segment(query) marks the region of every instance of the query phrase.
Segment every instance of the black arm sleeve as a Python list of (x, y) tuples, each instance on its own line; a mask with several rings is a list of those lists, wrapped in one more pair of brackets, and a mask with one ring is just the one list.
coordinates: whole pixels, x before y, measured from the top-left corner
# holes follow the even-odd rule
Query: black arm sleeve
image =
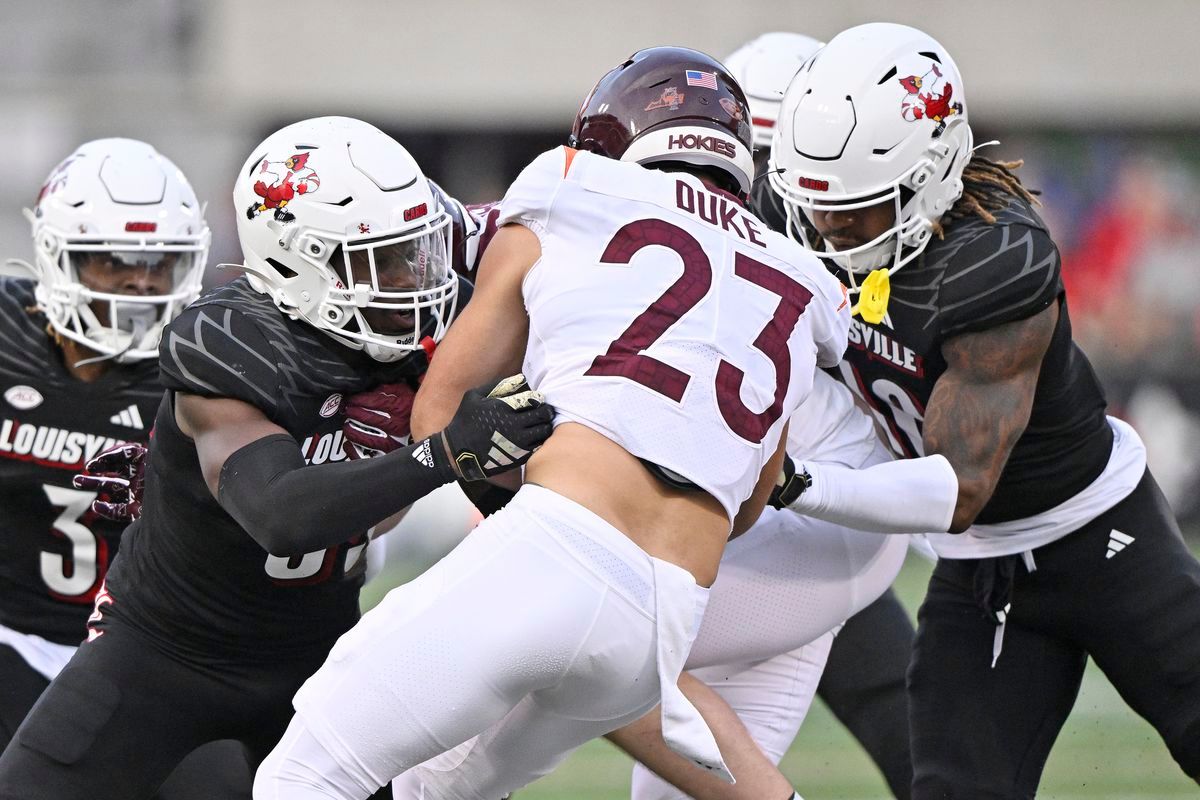
[(304, 463), (299, 446), (290, 436), (278, 434), (261, 438), (235, 451), (223, 464), (218, 482), (218, 502), (259, 545), (272, 555), (287, 556), (315, 551), (345, 542), (456, 477), (446, 455), (438, 452), (442, 445), (439, 437), (423, 440), (406, 448), (375, 458), (309, 466)]

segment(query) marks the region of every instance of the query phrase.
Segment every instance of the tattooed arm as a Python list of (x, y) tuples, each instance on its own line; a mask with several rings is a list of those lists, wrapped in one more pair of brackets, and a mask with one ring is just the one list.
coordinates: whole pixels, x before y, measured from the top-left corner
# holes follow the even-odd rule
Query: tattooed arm
[(1058, 321), (1058, 305), (1053, 304), (1031, 317), (978, 332), (963, 334), (946, 341), (941, 348), (948, 366), (935, 385), (926, 410), (923, 434), (925, 454), (941, 454), (949, 461), (958, 477), (958, 496), (950, 531), (961, 532), (970, 526), (991, 497), (1010, 454), (1028, 424), (1041, 365)]

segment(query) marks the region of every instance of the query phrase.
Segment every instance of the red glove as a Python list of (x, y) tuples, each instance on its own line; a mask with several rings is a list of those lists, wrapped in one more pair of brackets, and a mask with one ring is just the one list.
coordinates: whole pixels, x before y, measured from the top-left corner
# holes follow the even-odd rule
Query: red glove
[(98, 496), (92, 503), (92, 510), (100, 516), (113, 521), (127, 523), (137, 519), (140, 515), (144, 489), (144, 476), (149, 450), (144, 444), (130, 442), (116, 445), (105, 450), (86, 463), (84, 472), (73, 477), (73, 485), (77, 488), (97, 491)]
[(343, 449), (350, 459), (367, 458), (388, 453), (408, 445), (411, 437), (410, 420), (416, 391), (406, 383), (386, 384), (350, 397), (346, 400), (343, 410), (346, 418), (343, 427)]

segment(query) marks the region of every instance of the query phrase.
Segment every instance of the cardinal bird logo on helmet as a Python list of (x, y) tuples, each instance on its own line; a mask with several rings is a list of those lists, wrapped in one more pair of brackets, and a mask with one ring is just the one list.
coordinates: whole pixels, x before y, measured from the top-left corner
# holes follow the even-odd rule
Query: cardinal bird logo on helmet
[(953, 101), (954, 86), (944, 78), (936, 63), (932, 63), (928, 71), (921, 76), (911, 75), (897, 79), (907, 93), (901, 101), (902, 117), (909, 122), (929, 118), (938, 124), (932, 136), (939, 137), (945, 128), (946, 122), (951, 116), (962, 113), (963, 107), (961, 102)]
[[(287, 210), (288, 203), (296, 196), (316, 191), (320, 185), (320, 179), (315, 169), (307, 165), (311, 153), (298, 153), (279, 161), (272, 161), (264, 156), (256, 173), (259, 177), (253, 185), (253, 191), (261, 199), (246, 210), (247, 219), (254, 219), (265, 211), (272, 210), (275, 221), (286, 223), (293, 221), (296, 216)], [(269, 176), (269, 179), (260, 176)]]

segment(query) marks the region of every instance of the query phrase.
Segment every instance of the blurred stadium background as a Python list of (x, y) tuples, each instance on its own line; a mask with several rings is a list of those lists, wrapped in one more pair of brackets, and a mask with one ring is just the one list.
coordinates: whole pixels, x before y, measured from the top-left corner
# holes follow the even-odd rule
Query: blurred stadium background
[[(1002, 4), (947, 0), (902, 4), (877, 0), (710, 0), (566, 4), (542, 0), (436, 3), (347, 0), (252, 4), (223, 0), (0, 0), (0, 256), (31, 258), (30, 239), (20, 209), (31, 204), (49, 169), (85, 139), (116, 135), (147, 139), (182, 168), (207, 206), (214, 239), (211, 264), (239, 261), (230, 193), (234, 175), (256, 142), (283, 124), (313, 115), (344, 114), (363, 118), (394, 134), (448, 191), (467, 202), (497, 199), (520, 168), (537, 153), (563, 141), (579, 102), (603, 72), (640, 46), (682, 43), (722, 57), (762, 31), (796, 30), (825, 40), (847, 26), (873, 20), (903, 22), (925, 29), (946, 44), (962, 69), (976, 141), (1001, 140), (991, 156), (1025, 160), (1023, 180), (1043, 191), (1044, 214), (1063, 253), (1075, 331), (1108, 389), (1114, 412), (1134, 422), (1147, 442), (1152, 466), (1190, 536), (1200, 534), (1200, 88), (1194, 72), (1195, 31), (1200, 30), (1200, 5), (1193, 0), (1019, 0)], [(1149, 727), (1128, 712), (1100, 675), (1089, 673), (1078, 707), (1052, 758), (1042, 797), (1145, 798), (1194, 796)], [(785, 765), (809, 798), (881, 798), (884, 785), (850, 739), (818, 708)], [(626, 797), (627, 771), (620, 757), (599, 743), (521, 797)], [(395, 580), (448, 547), (440, 512), (413, 518), (392, 545), (404, 566), (384, 580)], [(929, 567), (917, 562), (901, 576), (906, 600), (915, 610)], [(228, 278), (210, 269), (209, 283)]]

